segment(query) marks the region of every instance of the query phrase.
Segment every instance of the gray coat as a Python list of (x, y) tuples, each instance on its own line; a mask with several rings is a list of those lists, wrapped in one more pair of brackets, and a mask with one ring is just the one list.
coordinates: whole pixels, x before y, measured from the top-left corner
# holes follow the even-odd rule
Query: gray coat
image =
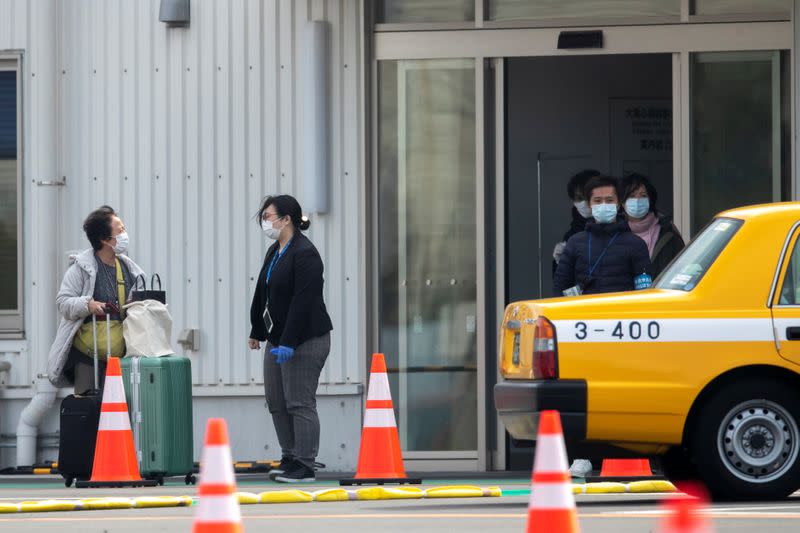
[[(50, 349), (47, 368), (48, 379), (55, 387), (65, 387), (73, 385), (63, 373), (75, 335), (86, 317), (89, 316), (88, 303), (93, 296), (97, 272), (94, 251), (92, 248), (70, 257), (71, 265), (65, 274), (59, 291), (56, 297), (56, 304), (61, 317), (57, 331), (56, 337)], [(117, 255), (125, 263), (134, 279), (139, 275), (144, 275), (144, 271), (126, 255)]]

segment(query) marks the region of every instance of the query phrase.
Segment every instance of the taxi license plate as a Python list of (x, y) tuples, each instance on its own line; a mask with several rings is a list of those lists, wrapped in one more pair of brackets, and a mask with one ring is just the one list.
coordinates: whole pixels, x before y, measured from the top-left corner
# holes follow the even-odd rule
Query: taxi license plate
[(512, 357), (512, 361), (515, 366), (519, 366), (520, 362), (520, 333), (515, 331), (514, 335)]

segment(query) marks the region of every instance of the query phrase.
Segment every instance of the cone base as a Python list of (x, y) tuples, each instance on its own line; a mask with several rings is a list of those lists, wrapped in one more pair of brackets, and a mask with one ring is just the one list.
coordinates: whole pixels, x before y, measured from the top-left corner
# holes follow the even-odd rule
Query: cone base
[(141, 479), (133, 441), (133, 435), (131, 430), (100, 430), (98, 432), (92, 471), (91, 481), (111, 483), (135, 482)]
[(197, 523), (193, 525), (192, 533), (241, 533), (243, 529), (241, 524), (233, 523)]
[(90, 481), (86, 480), (84, 481), (80, 480), (75, 482), (75, 488), (112, 488), (135, 487), (154, 487), (158, 485), (158, 480), (140, 479), (142, 480), (122, 481)]
[(396, 427), (377, 428), (365, 427), (362, 432), (359, 456), (355, 479), (402, 479), (406, 478), (402, 457), (398, 432)]
[(530, 509), (528, 518), (527, 533), (549, 533), (553, 532), (564, 533), (575, 533), (579, 532), (577, 513), (575, 509), (558, 510), (542, 509)]
[(666, 477), (658, 475), (652, 475), (650, 476), (607, 476), (603, 477), (599, 476), (589, 476), (583, 479), (586, 483), (605, 482), (614, 482), (627, 483), (641, 481), (647, 481), (666, 480)]
[(637, 477), (649, 478), (653, 475), (649, 459), (604, 459), (602, 465), (600, 477), (604, 478)]
[(346, 486), (372, 484), (382, 485), (387, 484), (421, 484), (422, 480), (418, 478), (404, 478), (389, 477), (385, 478), (348, 478), (339, 480), (339, 486)]

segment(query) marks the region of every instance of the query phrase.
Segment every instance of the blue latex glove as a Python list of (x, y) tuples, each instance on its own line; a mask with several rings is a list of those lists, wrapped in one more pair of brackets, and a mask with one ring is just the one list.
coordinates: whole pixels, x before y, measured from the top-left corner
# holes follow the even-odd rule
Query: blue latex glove
[(294, 356), (294, 349), (286, 346), (279, 346), (278, 348), (274, 348), (270, 351), (276, 358), (276, 362), (279, 364), (283, 364)]

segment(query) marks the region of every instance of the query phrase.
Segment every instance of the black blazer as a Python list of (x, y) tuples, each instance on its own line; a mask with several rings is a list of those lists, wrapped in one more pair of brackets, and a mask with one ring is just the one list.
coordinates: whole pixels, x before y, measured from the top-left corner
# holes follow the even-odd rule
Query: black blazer
[[(272, 270), (269, 287), (266, 282), (266, 275), (269, 265), (279, 248), (278, 242), (274, 243), (268, 250), (258, 279), (251, 306), (251, 328), (250, 338), (262, 341), (267, 340), (274, 346), (280, 345), (295, 348), (307, 340), (324, 335), (332, 330), (332, 324), (323, 300), (323, 263), (317, 250), (308, 238), (296, 231), (294, 237)], [(269, 291), (269, 310), (274, 325), (271, 333), (267, 333), (263, 318), (263, 312), (266, 302), (267, 291)]]

